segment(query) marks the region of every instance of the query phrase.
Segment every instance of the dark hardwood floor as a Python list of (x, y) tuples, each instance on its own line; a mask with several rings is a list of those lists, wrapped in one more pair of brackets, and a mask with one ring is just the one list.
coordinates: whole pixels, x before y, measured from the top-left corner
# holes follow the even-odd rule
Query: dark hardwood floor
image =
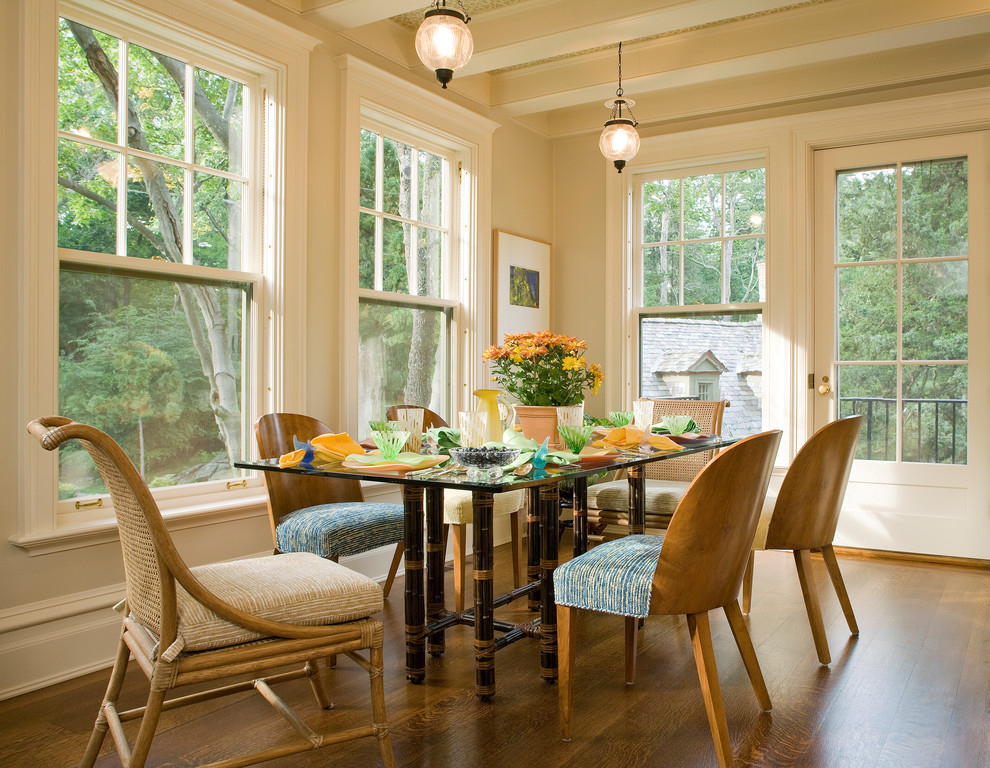
[[(832, 768), (987, 768), (990, 764), (990, 570), (839, 556), (862, 633), (851, 638), (819, 558), (814, 561), (833, 661), (827, 668), (818, 664), (790, 553), (757, 553), (753, 609), (748, 621), (774, 705), (771, 713), (760, 712), (723, 614), (712, 614), (715, 650), (737, 766)], [(540, 680), (538, 641), (526, 639), (497, 652), (497, 695), (486, 704), (473, 696), (472, 631), (464, 626), (448, 631), (446, 656), (429, 660), (427, 681), (420, 685), (407, 684), (403, 672), (402, 584), (399, 579), (385, 610), (387, 704), (398, 765), (408, 768), (555, 766), (680, 767), (716, 765), (684, 618), (650, 617), (642, 631), (637, 684), (623, 685), (621, 618), (589, 615), (579, 625), (573, 742), (558, 740), (556, 687)], [(10, 768), (59, 768), (78, 764), (108, 675), (99, 672), (0, 703), (0, 765)], [(148, 765), (184, 766), (213, 759), (229, 746), (261, 743), (288, 730), (258, 696), (243, 695), (166, 714)], [(336, 710), (319, 713), (305, 681), (284, 684), (280, 692), (310, 719), (328, 719), (345, 727), (365, 721), (368, 702), (366, 674), (344, 658), (329, 676)], [(268, 763), (273, 767), (318, 766), (361, 768), (378, 764), (375, 744), (365, 740)], [(135, 706), (141, 701), (143, 677), (135, 672), (125, 685)], [(500, 547), (497, 561), (496, 582), (507, 583), (508, 547)], [(498, 610), (498, 616), (527, 621), (531, 616), (523, 604)], [(119, 765), (107, 739), (98, 767)]]

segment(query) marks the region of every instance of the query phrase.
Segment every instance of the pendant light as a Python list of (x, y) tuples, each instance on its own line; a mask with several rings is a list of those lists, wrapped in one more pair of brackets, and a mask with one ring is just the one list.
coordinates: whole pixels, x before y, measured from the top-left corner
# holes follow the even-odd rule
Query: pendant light
[[(623, 91), (621, 83), (621, 56), (622, 44), (620, 41), (618, 49), (618, 86), (615, 99), (605, 102), (605, 106), (612, 110), (610, 119), (606, 123), (600, 138), (600, 150), (607, 159), (612, 160), (619, 174), (627, 161), (632, 159), (637, 153), (640, 147), (640, 138), (635, 128), (637, 124), (630, 109), (636, 103), (632, 100), (622, 99)], [(623, 106), (627, 109), (628, 117), (622, 115)]]
[(435, 0), (432, 7), (425, 12), (425, 18), (416, 32), (415, 44), (418, 56), (427, 67), (436, 71), (437, 78), (445, 90), (452, 78), (454, 71), (464, 66), (469, 60), (473, 52), (473, 37), (466, 23), (471, 20), (460, 1), (461, 11), (446, 7), (446, 0)]

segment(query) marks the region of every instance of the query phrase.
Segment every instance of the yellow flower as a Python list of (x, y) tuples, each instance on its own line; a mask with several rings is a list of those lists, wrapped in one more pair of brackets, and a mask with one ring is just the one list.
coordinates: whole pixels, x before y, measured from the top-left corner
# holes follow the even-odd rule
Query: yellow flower
[(562, 359), (562, 366), (563, 370), (575, 370), (581, 367), (581, 361), (577, 358), (573, 356), (568, 356)]

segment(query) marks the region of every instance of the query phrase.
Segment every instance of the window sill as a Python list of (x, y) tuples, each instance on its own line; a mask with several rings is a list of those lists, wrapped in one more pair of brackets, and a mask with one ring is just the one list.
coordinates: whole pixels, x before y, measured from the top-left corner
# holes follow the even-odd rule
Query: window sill
[[(110, 518), (102, 521), (71, 527), (67, 526), (46, 532), (13, 535), (8, 540), (13, 544), (25, 550), (31, 557), (114, 542), (120, 539), (115, 519)], [(169, 529), (173, 531), (223, 523), (267, 514), (266, 493), (262, 488), (259, 493), (241, 496), (233, 500), (228, 498), (221, 502), (188, 505), (163, 512), (163, 516)]]

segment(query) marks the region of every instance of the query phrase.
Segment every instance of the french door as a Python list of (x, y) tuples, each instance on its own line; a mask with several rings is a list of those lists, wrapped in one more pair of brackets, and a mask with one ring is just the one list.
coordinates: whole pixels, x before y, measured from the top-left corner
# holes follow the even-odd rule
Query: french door
[(815, 154), (815, 368), (811, 393), (816, 428), (839, 415), (861, 413), (865, 420), (835, 543), (866, 548), (990, 559), (990, 257), (987, 222), (990, 217), (990, 135), (984, 131), (964, 134), (823, 150)]

